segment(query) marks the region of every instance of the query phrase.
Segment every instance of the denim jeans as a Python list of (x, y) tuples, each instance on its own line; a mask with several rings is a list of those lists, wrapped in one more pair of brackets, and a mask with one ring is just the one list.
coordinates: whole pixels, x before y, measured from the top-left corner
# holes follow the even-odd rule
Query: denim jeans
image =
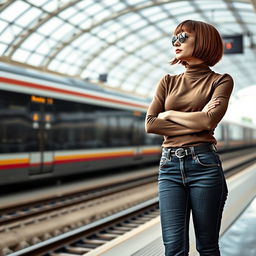
[(220, 160), (218, 155), (215, 151), (211, 150), (201, 153), (184, 156), (182, 159), (175, 156), (170, 157), (167, 150), (163, 147), (162, 156), (160, 162), (158, 183), (159, 187), (159, 194), (160, 214), (163, 240), (165, 248), (165, 256), (181, 256), (188, 255), (189, 251), (189, 220), (191, 210), (194, 225), (196, 240), (196, 247), (201, 256), (219, 256), (220, 254), (218, 242), (219, 238), (219, 233), (222, 213), (228, 191)]

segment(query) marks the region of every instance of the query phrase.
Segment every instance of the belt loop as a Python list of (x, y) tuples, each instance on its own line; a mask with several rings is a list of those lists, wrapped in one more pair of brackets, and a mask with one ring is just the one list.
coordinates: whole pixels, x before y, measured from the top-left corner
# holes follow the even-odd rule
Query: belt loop
[(194, 152), (194, 147), (192, 146), (193, 147), (189, 147), (191, 151), (192, 157), (194, 160), (196, 158), (195, 151)]
[(172, 158), (171, 153), (171, 148), (169, 148), (168, 151), (168, 157), (167, 157), (170, 162)]

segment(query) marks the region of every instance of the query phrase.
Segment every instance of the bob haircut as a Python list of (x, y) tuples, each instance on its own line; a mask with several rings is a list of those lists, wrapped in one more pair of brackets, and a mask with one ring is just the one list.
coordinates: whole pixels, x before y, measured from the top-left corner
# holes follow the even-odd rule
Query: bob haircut
[[(215, 27), (207, 23), (199, 21), (191, 20), (185, 20), (177, 26), (174, 32), (174, 36), (184, 31), (195, 34), (195, 45), (194, 50), (192, 56), (203, 60), (206, 65), (210, 66), (214, 66), (218, 62), (219, 62), (223, 55), (224, 48), (222, 39), (219, 33)], [(170, 61), (171, 65), (178, 63), (182, 64), (186, 66), (188, 62), (184, 61), (180, 61), (175, 58)]]

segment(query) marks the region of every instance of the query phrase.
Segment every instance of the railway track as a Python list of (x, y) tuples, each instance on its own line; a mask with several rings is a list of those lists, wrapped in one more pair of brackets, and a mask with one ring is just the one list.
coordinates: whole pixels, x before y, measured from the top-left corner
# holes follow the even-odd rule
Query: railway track
[(17, 256), (21, 255), (32, 256), (38, 255), (57, 256), (66, 256), (83, 255), (91, 251), (101, 245), (133, 229), (158, 216), (159, 215), (158, 198), (154, 198), (152, 199), (127, 209), (108, 217), (85, 226), (48, 240), (30, 247), (11, 254), (11, 256)]
[(0, 231), (0, 255), (6, 255), (45, 240), (67, 232), (109, 216), (154, 197), (157, 195), (157, 188), (155, 182), (151, 182), (144, 179), (139, 186), (139, 180), (130, 185), (130, 189), (125, 186), (118, 187), (119, 189), (115, 188), (107, 194), (106, 192), (100, 193), (92, 199), (81, 202), (47, 212), (43, 211), (43, 213), (35, 215), (3, 225)]
[(36, 203), (36, 201), (25, 204), (19, 205), (15, 205), (12, 207), (5, 208), (3, 207), (0, 211), (0, 227), (0, 232), (7, 224), (9, 229), (12, 227), (12, 223), (24, 220), (28, 218), (39, 216), (48, 213), (52, 211), (59, 210), (79, 204), (94, 200), (106, 196), (111, 195), (115, 193), (121, 192), (128, 189), (135, 188), (142, 185), (150, 183), (155, 181), (155, 175), (149, 175), (148, 177), (144, 177), (134, 180), (130, 180), (127, 182), (116, 184), (108, 185), (104, 187), (92, 189), (84, 189), (84, 191), (76, 193), (77, 192), (66, 195), (60, 196), (57, 198), (49, 198)]
[[(141, 202), (150, 200), (156, 196), (156, 185), (151, 182), (156, 180), (156, 176), (151, 177), (133, 180), (131, 183), (125, 182), (115, 186), (108, 186), (103, 189), (83, 192), (79, 192), (76, 196), (70, 194), (57, 199), (49, 199), (41, 203), (22, 206), (17, 206), (11, 209), (3, 209), (0, 211), (5, 212), (4, 217), (0, 218), (2, 228), (0, 231), (0, 246), (1, 250), (0, 255), (44, 255), (47, 252), (51, 251), (51, 256), (80, 255), (90, 251), (94, 248), (111, 239), (115, 238), (118, 233), (123, 234), (120, 230), (125, 231), (131, 230), (127, 226), (131, 228), (142, 222), (143, 218), (139, 221), (132, 224), (128, 219), (132, 219), (138, 213), (131, 211), (140, 205), (145, 205)], [(230, 176), (256, 159), (256, 153), (251, 149), (229, 153), (221, 155), (226, 176)], [(91, 216), (88, 212), (89, 207), (83, 217), (85, 221), (81, 221), (73, 225), (68, 224), (58, 228), (53, 222), (60, 221), (62, 214), (59, 213), (62, 211), (71, 216), (72, 211), (76, 211), (72, 207), (83, 204), (90, 206), (98, 199), (97, 205), (91, 212)], [(14, 237), (15, 242), (8, 238), (7, 233), (18, 232), (23, 232), (26, 226), (36, 227), (43, 232), (39, 235), (37, 231), (31, 240), (32, 231), (29, 236), (25, 231), (24, 236), (30, 239), (24, 238), (19, 241)], [(52, 214), (51, 229), (56, 229), (52, 233), (48, 228), (43, 235), (44, 228), (37, 223), (43, 222)], [(111, 206), (116, 199), (112, 197), (115, 193), (119, 195), (119, 201), (116, 206)], [(82, 249), (75, 249), (78, 247), (73, 245), (76, 241), (83, 241)], [(154, 206), (148, 205), (149, 208), (144, 208), (145, 212), (150, 212), (149, 209), (154, 208), (157, 213), (158, 211), (154, 201)], [(132, 215), (123, 216), (127, 220), (122, 219), (118, 219), (119, 214), (123, 214), (128, 212)], [(147, 197), (140, 198), (139, 194), (145, 194), (147, 189), (151, 192)], [(114, 230), (113, 225), (119, 227), (119, 231), (108, 233), (107, 230)], [(121, 226), (121, 222), (129, 224), (125, 227)], [(85, 248), (85, 243), (89, 243), (89, 248)], [(1, 234), (4, 234), (5, 239), (1, 239)], [(103, 196), (109, 198), (106, 200), (102, 200)], [(43, 250), (39, 254), (35, 250)], [(67, 238), (73, 234), (73, 238)], [(94, 212), (97, 208), (99, 213)], [(57, 244), (51, 245), (59, 240)], [(151, 191), (155, 186), (155, 191)], [(70, 211), (65, 210), (69, 207)], [(128, 202), (124, 202), (126, 198)], [(65, 222), (65, 218), (61, 221)], [(142, 188), (141, 191), (138, 187)]]

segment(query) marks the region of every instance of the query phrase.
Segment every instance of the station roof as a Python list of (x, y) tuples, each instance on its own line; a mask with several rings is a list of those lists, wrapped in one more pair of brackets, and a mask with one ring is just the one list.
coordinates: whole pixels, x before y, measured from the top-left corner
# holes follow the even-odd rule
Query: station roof
[(225, 55), (220, 63), (213, 67), (214, 71), (221, 73), (230, 73), (235, 81), (235, 91), (256, 83), (256, 0), (233, 1), (229, 0), (217, 0), (213, 1), (203, 0), (178, 1), (172, 0), (59, 0), (2, 0), (0, 4), (0, 61), (15, 62), (31, 65), (41, 70), (50, 71), (94, 81), (98, 80), (99, 75), (107, 74), (107, 80), (106, 85), (123, 91), (148, 97), (152, 97), (157, 82), (166, 73), (175, 74), (183, 72), (184, 68), (179, 65), (171, 66), (168, 62), (174, 55), (171, 45), (172, 30), (182, 21), (188, 19), (200, 20), (214, 25), (222, 35), (242, 34), (244, 39), (244, 54)]

